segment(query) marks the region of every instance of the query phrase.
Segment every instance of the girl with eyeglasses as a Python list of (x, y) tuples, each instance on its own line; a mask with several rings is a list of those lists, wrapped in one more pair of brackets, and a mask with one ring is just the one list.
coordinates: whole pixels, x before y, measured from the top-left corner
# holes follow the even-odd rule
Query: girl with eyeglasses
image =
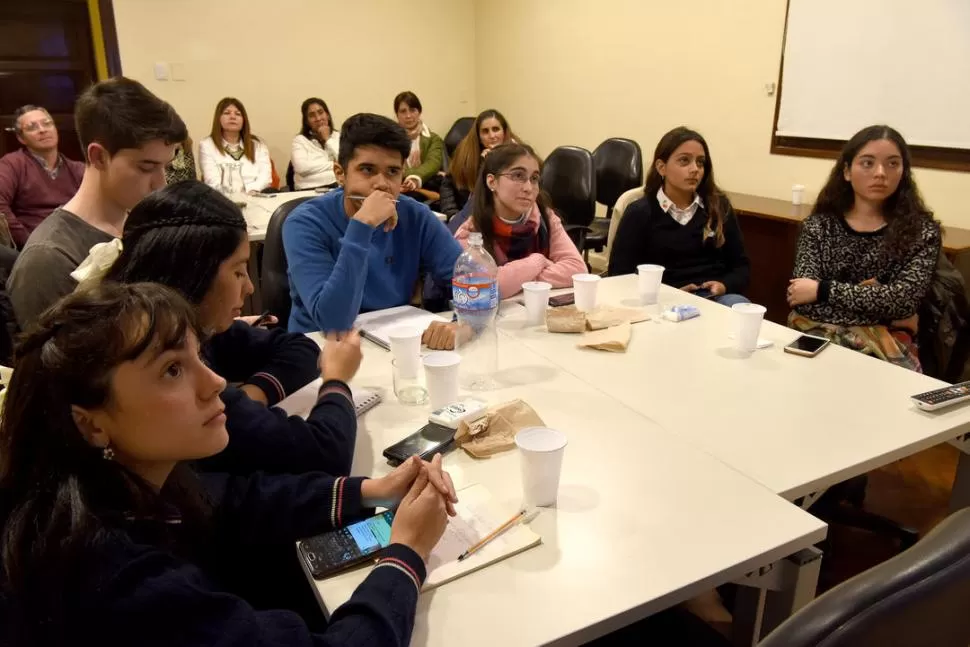
[(557, 288), (570, 286), (574, 274), (587, 272), (585, 263), (539, 186), (540, 160), (531, 148), (522, 144), (505, 144), (495, 148), (482, 160), (482, 168), (474, 191), (472, 215), (456, 232), (455, 237), (463, 247), (468, 247), (468, 234), (473, 231), (482, 233), (484, 247), (495, 259), (499, 267), (498, 278), (500, 297), (505, 298), (521, 292), (523, 282), (544, 281)]
[(663, 282), (691, 293), (699, 291), (720, 304), (728, 306), (749, 301), (742, 294), (747, 288), (750, 277), (750, 266), (738, 222), (728, 198), (715, 183), (708, 144), (698, 132), (679, 126), (665, 134), (657, 145), (644, 187), (644, 197), (629, 206), (618, 225), (610, 256), (608, 272), (611, 276), (635, 273), (639, 264), (657, 264), (665, 267)]

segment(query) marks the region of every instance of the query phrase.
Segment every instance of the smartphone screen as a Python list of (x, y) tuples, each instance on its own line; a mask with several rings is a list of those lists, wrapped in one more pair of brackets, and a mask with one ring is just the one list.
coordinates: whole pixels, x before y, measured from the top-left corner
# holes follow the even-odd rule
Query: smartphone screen
[(700, 288), (693, 292), (694, 295), (705, 299), (712, 299), (714, 296), (710, 289), (704, 288)]
[(424, 456), (439, 449), (443, 450), (453, 441), (456, 430), (433, 423), (428, 423), (427, 425), (408, 437), (384, 450), (384, 456), (390, 460), (400, 463), (415, 455)]
[(818, 352), (829, 343), (826, 339), (811, 336), (803, 335), (788, 345), (790, 348), (804, 352), (813, 354)]
[(552, 307), (559, 307), (573, 304), (575, 301), (574, 293), (566, 293), (549, 298), (549, 305)]
[(344, 527), (303, 541), (300, 546), (302, 555), (314, 577), (319, 578), (332, 574), (344, 568), (367, 560), (369, 556), (390, 545), (391, 526), (393, 519), (393, 511), (386, 511), (380, 514)]

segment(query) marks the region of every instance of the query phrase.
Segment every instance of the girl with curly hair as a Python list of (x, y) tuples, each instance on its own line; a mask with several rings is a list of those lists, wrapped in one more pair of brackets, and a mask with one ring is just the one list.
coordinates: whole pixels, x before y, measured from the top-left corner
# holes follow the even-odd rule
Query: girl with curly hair
[(860, 131), (848, 141), (818, 197), (812, 214), (805, 220), (798, 244), (794, 272), (786, 298), (793, 309), (788, 322), (792, 327), (913, 370), (920, 370), (915, 340), (918, 308), (930, 285), (941, 249), (941, 227), (923, 201), (912, 176), (910, 151), (901, 135), (890, 126), (874, 125)]

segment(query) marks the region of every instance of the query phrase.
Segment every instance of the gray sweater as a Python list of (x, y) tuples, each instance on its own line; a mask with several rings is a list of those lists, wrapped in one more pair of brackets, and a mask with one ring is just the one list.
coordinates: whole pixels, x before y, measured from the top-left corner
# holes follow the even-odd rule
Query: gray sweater
[[(797, 307), (796, 312), (815, 321), (847, 326), (882, 324), (907, 318), (915, 314), (930, 285), (941, 248), (941, 230), (939, 224), (928, 219), (924, 222), (920, 240), (911, 246), (903, 258), (890, 259), (886, 253), (884, 243), (886, 228), (873, 232), (858, 232), (851, 229), (842, 217), (822, 214), (814, 214), (805, 220), (798, 243), (793, 278), (812, 278), (820, 282), (817, 303)], [(860, 285), (870, 279), (876, 279), (878, 285)]]

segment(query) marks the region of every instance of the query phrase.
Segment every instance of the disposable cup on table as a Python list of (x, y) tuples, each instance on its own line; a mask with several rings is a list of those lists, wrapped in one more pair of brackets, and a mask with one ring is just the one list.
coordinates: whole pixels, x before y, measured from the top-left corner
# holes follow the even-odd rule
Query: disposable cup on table
[(640, 301), (642, 305), (653, 305), (658, 303), (658, 297), (663, 275), (665, 269), (663, 266), (652, 264), (642, 264), (637, 266), (638, 276), (638, 286)]
[(402, 377), (409, 378), (417, 376), (421, 362), (420, 358), (421, 342), (424, 329), (414, 326), (401, 325), (393, 328), (387, 333), (392, 356), (397, 364), (397, 369)]
[(760, 305), (749, 303), (739, 303), (732, 306), (735, 322), (735, 347), (742, 352), (752, 352), (757, 349), (759, 335), (766, 308)]
[(546, 427), (531, 427), (520, 430), (515, 437), (516, 444), (520, 450), (524, 503), (529, 506), (550, 506), (555, 504), (557, 500), (564, 452), (567, 442), (565, 434), (557, 430)]
[(799, 184), (792, 185), (792, 205), (801, 205), (803, 202), (805, 187)]
[(400, 362), (396, 358), (392, 361), (393, 381), (393, 387), (395, 395), (402, 404), (409, 405), (420, 405), (426, 403), (429, 398), (424, 372), (421, 366), (413, 373), (409, 370), (406, 375), (402, 370)]
[(537, 281), (535, 282), (527, 282), (522, 284), (524, 303), (526, 310), (526, 319), (528, 325), (539, 325), (544, 323), (551, 289), (552, 285), (546, 282)]
[(598, 284), (602, 277), (592, 274), (577, 274), (572, 276), (573, 282), (575, 306), (579, 311), (592, 311), (597, 306), (597, 296)]
[(425, 377), (432, 410), (436, 410), (458, 401), (459, 369), (461, 357), (458, 353), (451, 351), (440, 351), (427, 354), (422, 361), (425, 371)]

